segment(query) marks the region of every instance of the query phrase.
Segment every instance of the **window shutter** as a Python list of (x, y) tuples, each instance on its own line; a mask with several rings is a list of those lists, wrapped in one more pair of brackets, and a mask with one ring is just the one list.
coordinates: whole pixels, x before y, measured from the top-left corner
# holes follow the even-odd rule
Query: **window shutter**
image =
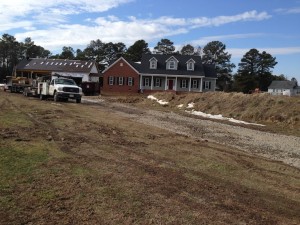
[(209, 89), (211, 89), (211, 80), (209, 83)]
[(205, 89), (205, 81), (201, 82), (203, 83), (202, 86), (203, 89)]
[(132, 86), (134, 86), (134, 78), (132, 76)]
[(110, 83), (110, 76), (108, 76), (107, 84), (109, 85)]

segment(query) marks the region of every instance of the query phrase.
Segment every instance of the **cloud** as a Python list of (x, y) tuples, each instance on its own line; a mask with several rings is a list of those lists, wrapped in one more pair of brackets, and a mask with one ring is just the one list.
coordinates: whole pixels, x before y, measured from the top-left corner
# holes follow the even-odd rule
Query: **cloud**
[(280, 8), (275, 10), (275, 12), (282, 14), (300, 14), (300, 7), (295, 7), (293, 8)]
[(79, 14), (84, 13), (105, 12), (112, 8), (117, 7), (122, 4), (124, 4), (134, 1), (132, 0), (67, 0), (59, 0), (61, 1), (53, 0), (42, 1), (32, 0), (15, 0), (13, 1), (0, 1), (0, 17), (1, 23), (5, 25), (0, 27), (0, 31), (6, 31), (12, 29), (19, 28), (23, 28), (23, 26), (17, 27), (17, 23), (13, 26), (9, 27), (9, 25), (18, 21), (22, 20), (28, 23), (31, 23), (35, 25), (42, 24), (56, 24), (68, 21), (66, 16)]
[(203, 37), (200, 39), (190, 41), (189, 43), (193, 45), (198, 46), (198, 45), (203, 46), (207, 44), (208, 42), (215, 41), (231, 40), (236, 39), (246, 39), (248, 38), (261, 37), (266, 35), (262, 33), (245, 33), (243, 34), (237, 34), (223, 35), (209, 36)]
[[(122, 42), (128, 46), (134, 43), (136, 40), (143, 39), (149, 42), (162, 38), (188, 33), (192, 30), (204, 27), (219, 26), (231, 23), (235, 23), (249, 21), (259, 21), (271, 18), (271, 16), (265, 12), (249, 11), (234, 15), (226, 16), (186, 18), (164, 16), (152, 19), (140, 19), (130, 15), (127, 19), (121, 19), (113, 15), (103, 17), (93, 18), (93, 12), (101, 12), (106, 11), (114, 7), (134, 1), (135, 0), (62, 0), (58, 2), (57, 0), (38, 1), (34, 0), (15, 0), (17, 4), (13, 4), (8, 1), (4, 3), (0, 3), (0, 19), (2, 23), (0, 26), (0, 31), (8, 31), (11, 29), (21, 28), (26, 31), (16, 33), (15, 36), (18, 41), (22, 41), (27, 37), (31, 37), (34, 42), (51, 51), (57, 51), (61, 50), (63, 46), (76, 46), (76, 48), (85, 48), (91, 40), (101, 39), (104, 42)], [(71, 16), (73, 21), (79, 19), (84, 23), (80, 24), (70, 22)], [(85, 18), (79, 17), (84, 14)], [(238, 38), (236, 37), (226, 37), (229, 38)], [(201, 41), (197, 41), (201, 44)]]
[(194, 27), (192, 28), (211, 26), (218, 26), (230, 23), (248, 21), (259, 21), (271, 18), (271, 16), (267, 12), (263, 12), (259, 13), (255, 10), (251, 11), (249, 11), (239, 14), (231, 16), (219, 16), (214, 18), (200, 17), (202, 18), (189, 19), (189, 24), (190, 24)]
[[(266, 47), (264, 48), (256, 48), (259, 52), (265, 51), (270, 54), (274, 56), (279, 55), (287, 55), (296, 54), (300, 54), (300, 47), (289, 47), (271, 48)], [(232, 53), (232, 58), (240, 58), (244, 56), (250, 49), (251, 48), (228, 48), (227, 50), (231, 55)]]

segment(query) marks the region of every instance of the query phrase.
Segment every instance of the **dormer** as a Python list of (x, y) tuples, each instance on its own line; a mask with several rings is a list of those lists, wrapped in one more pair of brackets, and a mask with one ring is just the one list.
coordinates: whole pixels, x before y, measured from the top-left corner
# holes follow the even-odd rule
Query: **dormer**
[(195, 61), (193, 59), (189, 59), (186, 63), (187, 65), (187, 71), (194, 71), (195, 65)]
[(150, 64), (150, 69), (157, 69), (157, 62), (158, 60), (154, 57), (153, 57), (149, 60)]
[(177, 70), (178, 66), (178, 62), (180, 62), (173, 56), (172, 56), (166, 60), (166, 69), (169, 70)]

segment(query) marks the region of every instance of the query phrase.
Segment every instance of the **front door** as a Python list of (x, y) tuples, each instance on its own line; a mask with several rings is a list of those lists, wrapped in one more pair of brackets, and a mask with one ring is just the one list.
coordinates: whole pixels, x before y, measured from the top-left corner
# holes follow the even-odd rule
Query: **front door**
[(171, 80), (168, 80), (168, 90), (173, 90), (173, 80), (169, 79)]

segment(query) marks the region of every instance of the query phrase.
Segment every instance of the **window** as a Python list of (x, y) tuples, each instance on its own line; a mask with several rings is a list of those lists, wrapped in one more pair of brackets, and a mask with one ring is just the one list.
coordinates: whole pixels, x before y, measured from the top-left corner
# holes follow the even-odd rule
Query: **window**
[(149, 78), (145, 78), (144, 81), (144, 86), (148, 86), (149, 88), (150, 84), (150, 79)]
[(132, 77), (128, 77), (128, 78), (127, 82), (128, 86), (133, 86), (133, 78)]
[(181, 88), (187, 88), (187, 81), (188, 80), (185, 79), (181, 80)]
[(211, 89), (211, 82), (209, 81), (205, 81), (205, 89)]
[(197, 89), (198, 87), (198, 80), (192, 80), (192, 87), (193, 89)]
[(169, 67), (167, 68), (173, 70), (176, 69), (175, 66), (175, 61), (174, 60), (170, 60), (169, 63)]
[(114, 77), (113, 76), (109, 76), (109, 85), (113, 85), (114, 83)]
[(119, 85), (123, 85), (123, 79), (124, 81), (123, 77), (118, 77), (118, 83)]
[(150, 69), (156, 69), (157, 68), (157, 64), (156, 59), (155, 61), (154, 59), (150, 61)]
[(161, 87), (161, 79), (159, 78), (155, 78), (155, 87)]
[(192, 62), (188, 62), (187, 66), (188, 64), (188, 66), (187, 70), (192, 71), (194, 70), (194, 63)]

